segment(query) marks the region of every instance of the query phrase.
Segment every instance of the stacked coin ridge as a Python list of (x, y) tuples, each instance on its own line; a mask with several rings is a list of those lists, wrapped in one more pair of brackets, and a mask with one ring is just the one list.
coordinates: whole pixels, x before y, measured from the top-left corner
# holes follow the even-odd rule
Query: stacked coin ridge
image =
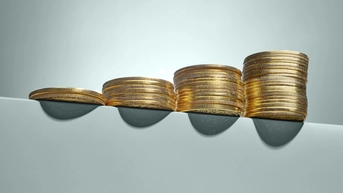
[(144, 108), (159, 109), (170, 110), (175, 111), (175, 96), (174, 87), (172, 83), (168, 81), (162, 79), (143, 77), (124, 77), (107, 81), (103, 85), (103, 94), (107, 100), (106, 105), (111, 106), (116, 106), (135, 107)]
[(185, 112), (193, 112), (228, 115), (235, 116), (240, 116), (243, 104), (243, 97), (242, 82), (241, 78), (242, 74), (240, 70), (230, 66), (215, 64), (201, 64), (199, 65), (195, 65), (182, 68), (178, 70), (174, 73), (174, 80), (177, 104), (176, 111)]
[(106, 100), (102, 94), (95, 91), (84, 89), (79, 88), (59, 87), (53, 87), (49, 88), (45, 88), (39, 89), (32, 91), (29, 95), (29, 99), (43, 100), (58, 101), (71, 102), (82, 103), (95, 104), (104, 105)]
[(307, 55), (299, 52), (284, 50), (277, 51), (270, 51), (255, 53), (245, 58), (243, 69), (243, 78), (245, 102), (244, 107), (244, 117), (253, 117), (274, 119), (298, 121), (304, 121), (307, 116), (307, 105), (308, 107), (306, 91), (308, 65), (309, 59)]

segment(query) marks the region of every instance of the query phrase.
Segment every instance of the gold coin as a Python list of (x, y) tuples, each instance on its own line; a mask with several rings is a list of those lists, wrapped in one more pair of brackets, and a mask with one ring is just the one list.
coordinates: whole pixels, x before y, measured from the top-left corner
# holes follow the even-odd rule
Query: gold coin
[(68, 102), (84, 103), (93, 104), (97, 104), (104, 105), (105, 103), (105, 99), (103, 100), (96, 97), (80, 94), (53, 93), (45, 93), (43, 94), (36, 94), (30, 97), (30, 99), (41, 100), (59, 101)]
[(237, 68), (225, 65), (215, 64), (201, 64), (197, 65), (194, 65), (185, 67), (178, 70), (174, 73), (174, 76), (176, 76), (181, 73), (184, 73), (186, 71), (195, 71), (205, 69), (218, 69), (222, 70), (231, 71), (233, 72), (241, 75), (241, 71), (238, 69)]
[(103, 93), (104, 93), (111, 90), (117, 90), (119, 91), (129, 89), (156, 89), (156, 91), (161, 90), (163, 92), (167, 91), (168, 92), (174, 92), (174, 89), (169, 88), (164, 86), (152, 85), (132, 84), (126, 84), (122, 85), (116, 85), (108, 87), (107, 86), (104, 90), (103, 88)]
[(122, 77), (124, 78), (119, 78), (113, 79), (108, 81), (103, 84), (103, 90), (109, 87), (117, 85), (132, 84), (153, 85), (156, 85), (164, 87), (167, 87), (171, 89), (174, 89), (174, 87), (172, 83), (166, 80), (156, 78), (140, 77)]
[(272, 51), (267, 51), (255, 53), (248, 56), (244, 59), (244, 63), (245, 63), (256, 58), (273, 57), (291, 57), (300, 59), (308, 62), (308, 60), (309, 60), (307, 55), (303, 53), (294, 51), (286, 50), (270, 50)]
[(185, 81), (191, 81), (204, 80), (223, 79), (228, 81), (231, 82), (242, 81), (241, 76), (235, 76), (224, 74), (203, 74), (198, 73), (194, 74), (189, 74), (182, 76), (174, 77), (174, 83), (177, 84), (178, 84)]
[(239, 92), (227, 91), (223, 91), (213, 92), (209, 91), (205, 92), (206, 91), (202, 92), (182, 92), (178, 93), (177, 97), (181, 98), (181, 97), (185, 96), (189, 97), (198, 96), (217, 96), (228, 97), (235, 98), (243, 100), (243, 93)]
[(302, 88), (295, 87), (291, 86), (285, 86), (287, 85), (280, 86), (280, 85), (278, 86), (266, 86), (246, 87), (245, 86), (244, 93), (248, 94), (253, 93), (262, 93), (264, 94), (268, 92), (281, 92), (285, 91), (290, 92), (300, 93), (304, 95), (306, 95), (306, 89)]
[(184, 81), (181, 83), (175, 85), (175, 90), (177, 90), (181, 88), (188, 87), (196, 87), (194, 86), (201, 87), (205, 87), (203, 86), (210, 87), (222, 87), (227, 86), (225, 87), (241, 88), (242, 90), (243, 84), (241, 81), (233, 82), (229, 82), (225, 80), (220, 80), (214, 79), (216, 80), (210, 80), (192, 81)]
[(109, 101), (105, 104), (108, 106), (116, 106), (135, 107), (145, 108), (158, 109), (171, 110), (174, 111), (175, 109), (175, 105), (171, 105), (168, 103), (162, 103), (158, 101), (146, 100), (132, 100), (130, 101)]
[(107, 97), (115, 95), (132, 94), (140, 94), (138, 95), (145, 94), (157, 94), (164, 95), (172, 97), (176, 98), (175, 97), (175, 93), (164, 89), (149, 89), (139, 88), (135, 89), (131, 88), (132, 89), (113, 89), (105, 91), (103, 95), (107, 98)]
[(242, 101), (224, 100), (208, 100), (204, 99), (192, 100), (190, 101), (186, 99), (181, 99), (177, 101), (177, 106), (187, 106), (188, 103), (195, 104), (221, 104), (234, 106), (238, 107), (242, 109), (243, 107), (243, 103)]
[(250, 109), (244, 108), (247, 110), (245, 111), (251, 113), (255, 112), (272, 111), (282, 111), (289, 112), (287, 111), (296, 112), (302, 112), (306, 113), (307, 111), (307, 110), (300, 107), (294, 107), (278, 106), (274, 106), (272, 107), (260, 107), (248, 108)]
[(245, 64), (243, 67), (243, 73), (250, 70), (263, 70), (271, 68), (288, 69), (293, 69), (305, 72), (309, 71), (308, 70), (308, 65), (305, 65), (294, 62), (280, 61), (271, 62), (267, 61), (266, 62), (262, 61), (258, 62), (257, 64), (257, 62), (249, 64)]
[(108, 97), (107, 101), (123, 101), (140, 100), (148, 100), (159, 101), (165, 103), (175, 104), (176, 100), (173, 98), (172, 98), (165, 96), (148, 95), (142, 96), (134, 96), (130, 95), (132, 96), (112, 96)]
[(222, 104), (212, 103), (214, 104), (202, 103), (191, 103), (191, 102), (189, 103), (180, 105), (179, 103), (177, 106), (177, 110), (197, 109), (221, 109), (234, 110), (240, 113), (242, 108), (240, 107), (230, 105)]
[(241, 114), (241, 113), (236, 111), (224, 109), (187, 109), (189, 110), (184, 110), (179, 112), (186, 112), (190, 113), (188, 112), (199, 113), (208, 114), (221, 115), (234, 116), (238, 116), (238, 118)]
[(307, 73), (300, 72), (300, 71), (285, 69), (265, 69), (267, 70), (259, 71), (255, 71), (245, 72), (243, 75), (243, 80), (245, 80), (250, 77), (259, 76), (274, 74), (285, 74), (295, 76), (302, 79), (307, 80)]
[(261, 84), (256, 83), (252, 83), (244, 85), (243, 89), (257, 89), (257, 90), (273, 88), (277, 89), (280, 88), (295, 88), (299, 89), (306, 90), (306, 84), (295, 84), (289, 83), (283, 82), (285, 83), (279, 83), (268, 82)]
[(301, 68), (307, 71), (308, 67), (308, 62), (297, 58), (291, 57), (266, 57), (264, 58), (257, 58), (253, 60), (247, 61), (249, 62), (244, 63), (243, 68), (243, 70), (249, 67), (254, 66), (266, 66), (270, 65), (283, 64), (288, 66), (292, 66)]
[(195, 82), (201, 84), (203, 82), (210, 82), (225, 81), (227, 83), (232, 83), (240, 85), (242, 85), (242, 81), (243, 80), (234, 78), (226, 77), (220, 77), (212, 78), (206, 77), (208, 78), (191, 78), (183, 80), (179, 82), (175, 82), (175, 84), (178, 88), (180, 85), (184, 85), (186, 84)]
[(305, 77), (307, 77), (307, 71), (301, 70), (294, 68), (285, 68), (269, 67), (267, 68), (262, 68), (264, 69), (258, 68), (254, 68), (246, 69), (243, 71), (243, 75), (246, 77), (251, 75), (260, 74), (271, 74), (287, 73), (291, 73), (301, 75)]
[(204, 95), (196, 96), (191, 96), (183, 95), (179, 96), (181, 95), (177, 96), (178, 101), (183, 99), (188, 100), (196, 101), (201, 100), (209, 100), (218, 101), (216, 100), (221, 101), (236, 101), (241, 103), (242, 101), (243, 103), (243, 100), (236, 97), (226, 96), (202, 96)]
[(244, 115), (246, 117), (251, 117), (273, 119), (283, 120), (298, 121), (303, 121), (306, 119), (307, 115), (306, 113), (293, 112), (275, 111), (265, 111), (263, 112), (246, 113), (246, 111)]
[(241, 115), (241, 111), (240, 109), (234, 110), (231, 109), (233, 108), (223, 107), (225, 108), (220, 107), (219, 108), (217, 104), (213, 105), (214, 104), (210, 105), (206, 105), (210, 108), (206, 108), (206, 106), (200, 106), (199, 108), (193, 107), (195, 108), (182, 108), (178, 107), (177, 110), (177, 111), (182, 112), (194, 112), (198, 113), (215, 114), (224, 115), (239, 116)]
[(259, 78), (252, 78), (245, 81), (243, 83), (244, 87), (246, 85), (255, 85), (272, 84), (278, 84), (282, 83), (287, 84), (301, 85), (306, 87), (307, 84), (306, 81), (301, 80), (296, 78), (281, 78), (275, 79), (272, 77), (265, 77), (261, 79)]
[(242, 82), (255, 81), (253, 80), (264, 81), (281, 81), (283, 80), (288, 82), (293, 81), (298, 81), (307, 83), (307, 80), (301, 79), (300, 79), (297, 77), (290, 76), (286, 74), (287, 75), (283, 76), (279, 74), (268, 74), (270, 75), (263, 74), (265, 75), (250, 77), (245, 77), (244, 81)]
[(176, 85), (175, 88), (176, 92), (178, 92), (181, 90), (205, 90), (210, 89), (221, 90), (225, 90), (241, 92), (243, 91), (243, 84), (230, 83), (221, 81), (219, 82), (201, 82), (199, 85), (199, 82), (195, 82), (184, 84)]
[(49, 88), (44, 88), (35, 90), (30, 93), (29, 96), (30, 99), (36, 95), (46, 94), (55, 93), (64, 94), (62, 93), (69, 94), (80, 94), (98, 98), (104, 100), (105, 100), (103, 95), (102, 94), (95, 91), (79, 88), (61, 87), (51, 87)]
[(258, 97), (250, 98), (245, 98), (248, 100), (245, 100), (246, 104), (262, 103), (268, 101), (275, 101), (290, 102), (295, 103), (295, 102), (303, 104), (308, 104), (306, 96), (302, 97), (304, 96), (260, 96), (262, 97), (256, 96)]
[(294, 108), (301, 109), (305, 111), (307, 111), (307, 104), (293, 103), (286, 102), (282, 102), (276, 101), (278, 102), (272, 101), (263, 101), (265, 102), (257, 103), (258, 102), (246, 103), (245, 105), (245, 109), (250, 111), (254, 111), (259, 109), (262, 108), (275, 108), (279, 107), (286, 108)]

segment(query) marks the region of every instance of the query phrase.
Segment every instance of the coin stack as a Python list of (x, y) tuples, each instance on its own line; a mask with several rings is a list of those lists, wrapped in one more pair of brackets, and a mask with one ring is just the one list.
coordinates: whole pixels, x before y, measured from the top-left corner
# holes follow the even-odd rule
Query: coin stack
[(142, 77), (126, 77), (124, 78), (119, 78), (110, 80), (103, 84), (103, 93), (107, 100), (106, 105), (111, 106), (117, 106), (134, 107), (147, 108), (169, 110), (175, 111), (175, 95), (174, 88), (173, 84), (168, 81), (162, 79)]
[(31, 92), (29, 95), (29, 99), (42, 100), (61, 101), (68, 102), (85, 103), (92, 104), (105, 105), (105, 100), (106, 100), (102, 94), (91, 90), (89, 90), (78, 88), (42, 88), (44, 89), (39, 89)]
[(243, 99), (243, 95), (242, 82), (241, 78), (242, 74), (240, 70), (231, 66), (212, 64), (204, 64), (200, 65), (189, 66), (178, 70), (174, 73), (174, 81), (177, 99), (177, 106), (176, 110), (182, 112), (192, 112), (227, 115), (236, 116), (240, 116), (242, 111)]
[(244, 117), (253, 117), (274, 119), (298, 121), (304, 121), (307, 116), (307, 99), (306, 90), (308, 63), (309, 59), (305, 54), (293, 51), (268, 51), (264, 52), (256, 53), (245, 58), (244, 63), (243, 72), (244, 94), (245, 98)]

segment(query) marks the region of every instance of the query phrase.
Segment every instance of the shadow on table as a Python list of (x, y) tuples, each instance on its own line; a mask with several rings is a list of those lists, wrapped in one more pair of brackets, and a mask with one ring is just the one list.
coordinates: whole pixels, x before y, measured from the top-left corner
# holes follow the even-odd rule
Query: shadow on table
[(272, 147), (280, 147), (288, 143), (296, 137), (296, 136), (300, 131), (304, 124), (304, 122), (292, 121), (278, 120), (264, 119), (256, 118), (252, 118), (253, 121), (256, 129), (261, 139), (268, 145)]
[(188, 116), (191, 123), (196, 130), (200, 133), (204, 135), (211, 136), (219, 134), (223, 132), (229, 128), (236, 122), (239, 117), (234, 116), (216, 115), (207, 114), (195, 113), (188, 113)]
[(122, 118), (126, 123), (134, 127), (142, 128), (151, 126), (159, 122), (169, 115), (172, 111), (163, 110), (147, 109), (136, 108), (126, 107), (117, 107)]
[(60, 120), (65, 120), (74, 119), (82, 116), (87, 114), (97, 108), (99, 105), (88, 104), (76, 103), (68, 102), (52, 101), (48, 101), (40, 100), (39, 102), (42, 108), (47, 115), (53, 118)]

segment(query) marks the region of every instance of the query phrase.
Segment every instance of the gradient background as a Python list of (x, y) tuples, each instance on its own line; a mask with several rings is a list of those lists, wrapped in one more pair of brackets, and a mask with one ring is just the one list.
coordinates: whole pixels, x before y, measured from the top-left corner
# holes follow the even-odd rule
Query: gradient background
[(174, 71), (185, 66), (202, 63), (217, 63), (229, 65), (242, 69), (244, 58), (248, 55), (260, 51), (282, 49), (300, 51), (307, 54), (310, 59), (307, 91), (309, 103), (307, 122), (343, 124), (341, 113), (343, 106), (341, 101), (343, 77), (341, 73), (343, 69), (340, 58), (343, 54), (343, 34), (342, 13), (343, 1), (335, 0), (290, 0), (286, 1), (266, 0), (175, 0), (171, 1), (157, 0), (88, 1), (84, 0), (0, 0), (0, 96), (22, 98), (28, 98), (28, 94), (33, 90), (44, 87), (61, 86), (78, 87), (101, 91), (102, 85), (107, 80), (124, 76), (146, 76), (162, 78), (172, 81)]

